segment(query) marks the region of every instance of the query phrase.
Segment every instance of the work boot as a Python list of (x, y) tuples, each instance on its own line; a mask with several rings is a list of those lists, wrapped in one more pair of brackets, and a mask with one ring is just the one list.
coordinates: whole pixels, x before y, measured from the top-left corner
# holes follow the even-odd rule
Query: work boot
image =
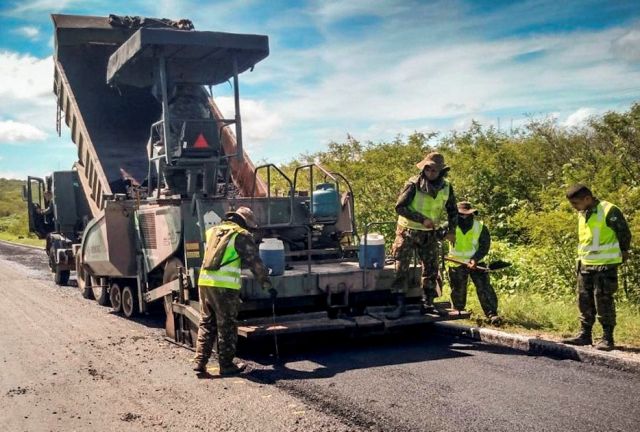
[(576, 337), (564, 339), (563, 338), (562, 343), (579, 346), (592, 345), (592, 327), (583, 325), (581, 331)]
[(433, 299), (428, 298), (427, 296), (423, 294), (421, 301), (420, 308), (420, 312), (422, 315), (429, 314), (438, 314), (438, 310), (437, 309), (434, 305), (433, 303)]
[(502, 318), (496, 314), (493, 314), (488, 317), (488, 319), (490, 324), (497, 327), (501, 326), (503, 322)]
[(234, 363), (229, 364), (231, 365), (220, 365), (220, 376), (232, 376), (240, 374), (246, 367), (245, 363), (240, 362), (236, 364)]
[(406, 297), (404, 293), (396, 294), (396, 301), (397, 305), (395, 309), (384, 316), (388, 319), (393, 320), (398, 319), (406, 314), (406, 307), (405, 303)]
[(610, 351), (614, 349), (613, 327), (603, 327), (603, 337), (595, 346), (596, 350), (606, 351)]
[(194, 371), (198, 373), (204, 373), (207, 371), (206, 366), (206, 362), (196, 362), (196, 363), (193, 368)]

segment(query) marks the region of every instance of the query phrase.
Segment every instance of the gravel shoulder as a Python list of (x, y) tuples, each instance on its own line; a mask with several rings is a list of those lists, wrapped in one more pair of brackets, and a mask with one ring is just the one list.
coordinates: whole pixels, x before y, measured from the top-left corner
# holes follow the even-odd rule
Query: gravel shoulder
[(164, 341), (164, 330), (152, 321), (133, 321), (111, 314), (108, 309), (81, 298), (77, 289), (70, 287), (57, 287), (41, 269), (46, 269), (46, 262), (39, 258), (40, 251), (33, 253), (12, 250), (11, 261), (5, 259), (6, 247), (0, 257), (0, 349), (0, 429), (8, 431), (73, 430), (113, 431), (176, 430), (282, 431), (353, 430), (351, 426), (302, 402), (279, 388), (242, 378), (198, 379), (191, 369), (191, 352)]

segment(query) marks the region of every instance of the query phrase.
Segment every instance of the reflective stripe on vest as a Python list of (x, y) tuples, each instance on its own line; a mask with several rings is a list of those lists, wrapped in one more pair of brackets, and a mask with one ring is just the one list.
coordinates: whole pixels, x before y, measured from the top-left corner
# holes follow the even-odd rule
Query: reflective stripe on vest
[(599, 265), (618, 264), (622, 263), (622, 254), (615, 231), (606, 225), (606, 218), (610, 210), (616, 206), (606, 201), (600, 201), (595, 210), (586, 221), (583, 211), (578, 214), (578, 259), (585, 265)]
[(223, 224), (223, 225), (209, 229), (206, 233), (206, 238), (208, 242), (215, 229), (232, 229), (237, 232), (232, 236), (226, 248), (221, 261), (222, 266), (216, 270), (201, 268), (198, 280), (198, 285), (205, 286), (233, 289), (241, 289), (241, 260), (235, 248), (235, 240), (239, 232), (245, 231), (241, 228), (232, 226)]
[[(455, 246), (450, 243), (450, 251), (449, 256), (454, 259), (467, 263), (468, 263), (473, 255), (477, 252), (480, 236), (483, 226), (482, 222), (474, 220), (473, 227), (464, 234), (458, 225), (456, 229), (455, 242)], [(459, 264), (449, 262), (448, 264), (454, 266)]]
[[(448, 182), (444, 181), (443, 188), (438, 191), (435, 198), (429, 194), (419, 191), (416, 183), (416, 192), (412, 201), (408, 206), (410, 210), (417, 212), (433, 221), (437, 228), (444, 216), (445, 205), (449, 197), (450, 191), (450, 187)], [(429, 230), (420, 223), (408, 219), (402, 216), (398, 216), (398, 225), (416, 230), (421, 230), (425, 231)]]

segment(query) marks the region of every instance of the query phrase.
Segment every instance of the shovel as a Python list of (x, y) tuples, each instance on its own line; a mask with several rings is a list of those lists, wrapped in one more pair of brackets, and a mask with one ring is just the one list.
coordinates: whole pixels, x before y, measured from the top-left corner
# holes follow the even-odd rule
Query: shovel
[[(472, 271), (489, 272), (500, 270), (511, 266), (511, 263), (502, 260), (498, 260), (488, 264), (486, 267), (478, 266)], [(467, 265), (467, 263), (453, 258), (448, 257), (444, 257), (445, 260), (462, 265)]]

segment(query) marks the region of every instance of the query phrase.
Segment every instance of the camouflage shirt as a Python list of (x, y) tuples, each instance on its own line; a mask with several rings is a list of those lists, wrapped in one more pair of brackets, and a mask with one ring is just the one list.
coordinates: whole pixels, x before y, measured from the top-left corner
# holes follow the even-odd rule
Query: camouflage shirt
[(261, 284), (269, 279), (269, 270), (264, 264), (260, 257), (258, 248), (251, 234), (247, 232), (248, 233), (240, 233), (236, 236), (235, 243), (235, 249), (240, 257), (241, 263), (243, 268), (248, 268), (254, 275), (259, 283)]
[[(427, 193), (434, 197), (437, 195), (438, 191), (444, 187), (444, 178), (440, 177), (433, 182), (429, 181), (422, 175), (410, 179), (405, 185), (397, 200), (395, 208), (397, 214), (415, 222), (421, 223), (425, 220), (425, 216), (418, 212), (411, 210), (409, 206), (413, 199), (418, 188), (422, 192)], [(448, 199), (445, 204), (445, 208), (447, 213), (449, 232), (454, 232), (458, 222), (456, 200), (452, 185), (449, 184), (450, 191)]]

